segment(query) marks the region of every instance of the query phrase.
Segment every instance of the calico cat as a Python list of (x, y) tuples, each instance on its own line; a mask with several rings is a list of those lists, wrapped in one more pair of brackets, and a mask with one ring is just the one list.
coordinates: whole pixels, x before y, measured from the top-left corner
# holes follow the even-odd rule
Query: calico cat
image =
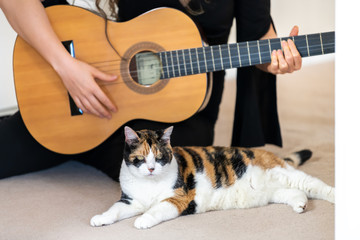
[(326, 200), (334, 204), (334, 188), (327, 185), (322, 181), (294, 168), (300, 165), (311, 157), (311, 151), (305, 150), (296, 153), (287, 158), (282, 159), (269, 152), (263, 150), (232, 147), (170, 147), (170, 136), (174, 127), (156, 131), (147, 130), (135, 131), (125, 126), (125, 142), (124, 157), (120, 173), (120, 181), (122, 192), (121, 199), (103, 214), (94, 216), (89, 223), (93, 226), (108, 225), (120, 220), (142, 214), (136, 219), (134, 224), (136, 228), (141, 229), (150, 228), (162, 222), (184, 215), (204, 212), (214, 210), (237, 208), (248, 208), (262, 206), (271, 203), (284, 203), (290, 205), (296, 213), (302, 213), (306, 208), (308, 197)]

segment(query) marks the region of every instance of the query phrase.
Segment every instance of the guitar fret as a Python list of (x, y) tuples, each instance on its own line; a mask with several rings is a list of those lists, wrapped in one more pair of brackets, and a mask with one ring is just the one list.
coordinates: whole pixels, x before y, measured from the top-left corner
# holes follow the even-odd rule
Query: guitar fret
[(179, 51), (179, 63), (181, 71), (181, 75), (183, 76), (187, 76), (188, 74), (186, 69), (187, 67), (186, 68), (186, 63), (184, 54), (184, 50), (180, 50), (182, 51)]
[(169, 56), (168, 55), (169, 52), (165, 52), (165, 57), (167, 70), (168, 74), (168, 78), (171, 78), (170, 72), (171, 74), (170, 69), (170, 62), (168, 60)]
[[(164, 73), (165, 73), (166, 73), (166, 77), (165, 74), (164, 74), (164, 78), (169, 78), (169, 70), (167, 68), (168, 66), (167, 65), (166, 52), (161, 52), (160, 55), (161, 57), (161, 54), (164, 54), (163, 58), (165, 58), (161, 61), (162, 65), (162, 69), (164, 69)], [(165, 71), (166, 70), (168, 71)]]
[(222, 56), (221, 45), (219, 45), (219, 51), (221, 63), (221, 69), (224, 69), (223, 60)]
[(240, 67), (242, 67), (241, 55), (240, 54), (239, 44), (235, 44), (237, 45), (237, 49), (238, 53), (239, 63)]
[(207, 46), (209, 47), (205, 47), (204, 50), (205, 58), (206, 56), (205, 60), (208, 68), (207, 71), (214, 71), (214, 59), (212, 54), (212, 50), (211, 46)]
[(215, 72), (216, 67), (215, 66), (215, 62), (213, 50), (213, 46), (210, 46), (211, 54), (213, 64), (213, 68)]
[(315, 55), (321, 55), (323, 53), (322, 48), (321, 39), (319, 34), (311, 34), (307, 36), (309, 37), (308, 38), (309, 46), (310, 55), (314, 56)]
[(324, 54), (323, 43), (322, 39), (322, 35), (320, 32), (320, 36), (321, 48), (322, 54)]
[(172, 68), (172, 74), (174, 78), (175, 76), (175, 72), (173, 58), (172, 51), (170, 51), (170, 55)]
[(194, 74), (192, 63), (192, 57), (190, 49), (188, 49), (188, 53), (190, 60), (190, 62), (191, 74)]
[(296, 46), (299, 52), (302, 57), (306, 57), (309, 56), (308, 53), (308, 48), (306, 43), (306, 39), (305, 35), (301, 35), (303, 36), (297, 36), (295, 37), (296, 41)]
[(232, 59), (231, 58), (231, 54), (230, 50), (229, 45), (227, 45), (229, 57), (230, 64), (230, 68), (233, 68)]
[(237, 44), (239, 45), (240, 55), (242, 66), (243, 67), (248, 66), (250, 65), (249, 60), (249, 53), (247, 49), (247, 44), (245, 42)]
[(262, 60), (260, 52), (260, 49), (259, 40), (257, 41), (258, 51), (260, 62), (260, 64), (262, 64)]
[(184, 50), (182, 50), (183, 59), (185, 75), (188, 75), (187, 70), (185, 57)]
[(207, 60), (205, 53), (205, 49), (203, 46), (203, 53), (204, 57), (205, 67), (206, 72), (208, 72), (208, 68), (206, 58)]
[[(162, 74), (161, 78), (164, 79), (166, 78), (165, 73), (167, 73), (164, 69), (164, 61), (162, 55), (163, 54), (165, 54), (165, 52), (160, 52), (159, 57), (160, 55), (161, 69), (161, 74)], [(166, 63), (165, 61), (165, 65), (166, 67)], [(165, 60), (166, 62), (166, 57)]]
[(198, 74), (199, 73), (199, 69), (197, 57), (197, 48), (191, 48), (190, 50), (191, 62), (192, 70), (194, 74)]
[(250, 50), (249, 46), (249, 42), (247, 42), (247, 45), (248, 55), (250, 67), (252, 64), (251, 63)]
[(306, 40), (307, 50), (308, 56), (310, 56), (310, 51), (308, 41), (308, 35), (305, 36)]
[(335, 51), (335, 32), (325, 32), (327, 33), (322, 33), (324, 47), (324, 54), (331, 53)]
[(176, 56), (178, 68), (179, 76), (181, 76), (180, 65), (178, 53), (178, 50), (176, 50)]
[(198, 53), (198, 49), (196, 47), (196, 54), (198, 69), (198, 73), (202, 72), (200, 70), (199, 59), (198, 55), (199, 57)]
[(198, 70), (200, 74), (201, 73), (200, 69), (199, 56), (199, 52), (197, 48), (196, 49), (196, 58), (198, 66)]
[(271, 62), (271, 51), (268, 38), (265, 40), (259, 40), (259, 44), (260, 52), (261, 59), (260, 60), (262, 64), (265, 63)]
[(239, 56), (237, 50), (237, 44), (233, 44), (233, 43), (228, 45), (229, 51), (230, 64), (231, 65), (230, 68), (234, 68), (239, 67)]

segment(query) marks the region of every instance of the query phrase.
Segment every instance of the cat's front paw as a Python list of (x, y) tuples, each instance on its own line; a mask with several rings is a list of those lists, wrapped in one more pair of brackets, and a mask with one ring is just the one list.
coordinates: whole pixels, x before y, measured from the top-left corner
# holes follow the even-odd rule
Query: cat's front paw
[(307, 201), (299, 201), (293, 206), (293, 210), (298, 213), (302, 213), (306, 210), (307, 206)]
[(90, 221), (90, 225), (94, 227), (100, 227), (98, 226), (108, 225), (114, 223), (113, 217), (112, 219), (110, 216), (102, 215), (97, 215), (93, 217), (92, 217)]
[(147, 229), (152, 227), (158, 223), (154, 217), (149, 214), (143, 214), (142, 216), (138, 217), (135, 221), (134, 226), (138, 229)]

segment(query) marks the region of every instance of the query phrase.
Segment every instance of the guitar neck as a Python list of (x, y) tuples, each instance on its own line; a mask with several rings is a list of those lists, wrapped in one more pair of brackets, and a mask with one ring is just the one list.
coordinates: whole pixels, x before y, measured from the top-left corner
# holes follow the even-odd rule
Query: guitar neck
[(281, 45), (281, 41), (291, 39), (293, 40), (301, 56), (306, 57), (327, 54), (335, 52), (335, 31), (290, 37), (263, 40), (243, 42), (239, 43), (218, 45), (198, 48), (185, 49), (162, 52), (158, 55), (162, 63), (162, 68), (161, 78), (163, 79), (216, 71), (234, 68), (244, 67), (271, 62), (271, 54), (273, 50), (282, 49)]

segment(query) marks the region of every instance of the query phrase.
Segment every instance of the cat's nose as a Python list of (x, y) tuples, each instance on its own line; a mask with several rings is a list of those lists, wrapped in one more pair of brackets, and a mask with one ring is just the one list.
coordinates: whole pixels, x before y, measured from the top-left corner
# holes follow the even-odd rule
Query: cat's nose
[(148, 168), (149, 172), (151, 173), (156, 169), (153, 168)]

